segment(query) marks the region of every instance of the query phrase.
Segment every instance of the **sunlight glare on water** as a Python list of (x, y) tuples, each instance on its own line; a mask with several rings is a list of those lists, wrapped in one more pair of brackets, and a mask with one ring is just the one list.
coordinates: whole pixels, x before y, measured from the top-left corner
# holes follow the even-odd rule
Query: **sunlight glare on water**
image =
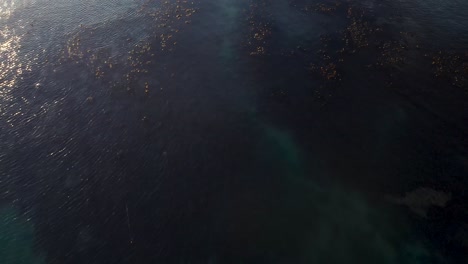
[(4, 28), (0, 30), (0, 88), (1, 86), (0, 95), (3, 97), (9, 89), (13, 88), (17, 80), (21, 75), (23, 71), (23, 66), (18, 57), (18, 52), (21, 46), (21, 36), (16, 35), (13, 30), (9, 29), (8, 27), (4, 27)]
[(0, 5), (0, 19), (8, 18), (11, 14), (13, 10), (15, 7), (15, 1), (13, 0), (6, 0), (1, 4)]
[[(468, 166), (468, 147), (463, 133), (467, 131), (468, 54), (454, 49), (467, 50), (467, 21), (464, 15), (468, 7), (460, 0), (440, 4), (438, 0), (230, 0), (0, 0), (0, 264), (165, 263), (270, 263), (377, 263), (400, 264), (461, 263), (466, 242), (464, 215)], [(10, 245), (4, 255), (2, 243)], [(18, 254), (21, 249), (32, 254)]]

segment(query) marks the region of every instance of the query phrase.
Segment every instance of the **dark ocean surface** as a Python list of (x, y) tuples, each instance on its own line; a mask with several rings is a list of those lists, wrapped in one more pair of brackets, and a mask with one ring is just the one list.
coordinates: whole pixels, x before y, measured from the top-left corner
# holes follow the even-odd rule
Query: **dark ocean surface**
[(393, 264), (468, 263), (468, 0), (385, 0), (323, 0), (107, 0), (0, 0), (0, 264), (227, 263), (372, 263)]

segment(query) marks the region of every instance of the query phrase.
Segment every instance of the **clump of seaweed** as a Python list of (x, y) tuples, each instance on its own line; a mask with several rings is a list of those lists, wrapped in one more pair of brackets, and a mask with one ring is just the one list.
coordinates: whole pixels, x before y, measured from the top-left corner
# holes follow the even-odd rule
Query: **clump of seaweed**
[(351, 54), (355, 53), (360, 50), (368, 47), (373, 46), (375, 39), (376, 34), (382, 31), (382, 28), (372, 25), (371, 21), (371, 17), (366, 16), (363, 10), (357, 8), (352, 6), (349, 6), (346, 11), (347, 19), (348, 17), (349, 22), (348, 26), (342, 31), (342, 40), (344, 43), (344, 48), (346, 52)]
[[(332, 3), (318, 3), (314, 6), (313, 10), (320, 13), (327, 14), (332, 14), (336, 12), (337, 10), (341, 5), (341, 3), (339, 2), (336, 2)], [(306, 11), (313, 8), (309, 8), (307, 5), (305, 8)]]
[(332, 53), (328, 50), (329, 43), (333, 39), (328, 35), (322, 35), (320, 39), (323, 47), (316, 52), (319, 57), (320, 62), (316, 64), (314, 63), (310, 64), (310, 69), (313, 73), (316, 76), (327, 83), (331, 84), (331, 82), (335, 83), (341, 81), (341, 76), (339, 67), (341, 62), (343, 61), (338, 52)]
[(448, 53), (440, 51), (433, 56), (432, 61), (433, 72), (435, 77), (443, 79), (450, 81), (452, 85), (463, 89), (468, 92), (468, 52), (462, 53)]
[(266, 46), (268, 41), (272, 34), (272, 25), (268, 19), (267, 15), (261, 11), (265, 9), (266, 3), (263, 1), (251, 1), (249, 7), (250, 7), (247, 11), (247, 20), (249, 32), (245, 45), (250, 48), (250, 55), (255, 56), (261, 55), (265, 55), (267, 52)]
[(407, 60), (406, 56), (404, 52), (408, 50), (408, 46), (400, 41), (387, 41), (382, 44), (378, 46), (379, 56), (375, 65), (379, 68), (399, 67), (403, 65)]
[(337, 80), (339, 76), (338, 71), (337, 73), (337, 68), (336, 64), (332, 63), (330, 63), (326, 65), (321, 67), (320, 69), (322, 76), (323, 76), (328, 80)]
[(318, 66), (314, 64), (311, 64), (310, 68), (316, 75), (320, 76), (323, 80), (330, 81), (340, 81), (341, 77), (337, 64), (336, 64), (332, 62), (328, 62), (330, 63), (320, 66)]
[(160, 2), (153, 0), (145, 0), (138, 11), (143, 16), (153, 22), (149, 29), (153, 34), (139, 40), (129, 33), (116, 39), (115, 45), (105, 45), (108, 40), (103, 37), (98, 38), (95, 36), (104, 36), (105, 27), (85, 26), (81, 25), (76, 34), (70, 36), (66, 47), (62, 52), (59, 63), (75, 63), (86, 67), (90, 75), (111, 88), (122, 88), (130, 94), (135, 94), (136, 89), (140, 88), (145, 96), (149, 96), (149, 88), (159, 84), (151, 80), (155, 71), (165, 71), (164, 66), (157, 63), (156, 58), (174, 51), (177, 46), (177, 37), (191, 20), (197, 11), (195, 3), (181, 0)]
[[(369, 15), (361, 8), (349, 3), (337, 7), (334, 14), (347, 17), (348, 21), (348, 25), (342, 30), (331, 36), (321, 36), (321, 47), (317, 53), (319, 57), (319, 62), (311, 65), (310, 69), (325, 82), (333, 81), (335, 83), (339, 82), (343, 73), (345, 59), (350, 56), (356, 55), (364, 51), (368, 56), (361, 56), (358, 58), (364, 62), (368, 69), (375, 70), (384, 70), (401, 71), (403, 67), (408, 65), (410, 45), (413, 36), (407, 32), (395, 32), (389, 31), (380, 25), (376, 24), (373, 17)], [(397, 74), (391, 73), (392, 78)], [(319, 13), (324, 10), (318, 10)], [(419, 49), (417, 45), (414, 48)]]
[[(315, 9), (316, 12), (330, 14), (340, 13), (336, 15), (346, 16), (349, 21), (347, 27), (343, 30), (332, 36), (328, 35), (321, 36), (321, 47), (317, 52), (320, 62), (311, 64), (310, 68), (313, 73), (328, 84), (336, 84), (341, 81), (342, 75), (342, 66), (345, 56), (356, 53), (360, 50), (370, 46), (371, 35), (379, 30), (372, 27), (365, 18), (363, 11), (351, 6), (343, 6), (337, 3), (330, 4), (318, 4)], [(331, 45), (331, 43), (339, 43), (339, 45)]]

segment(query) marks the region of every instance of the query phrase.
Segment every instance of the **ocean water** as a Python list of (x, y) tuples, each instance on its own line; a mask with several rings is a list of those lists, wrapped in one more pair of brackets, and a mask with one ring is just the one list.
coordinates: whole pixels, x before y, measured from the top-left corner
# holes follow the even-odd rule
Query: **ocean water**
[(463, 263), (468, 260), (467, 154), (468, 104), (468, 1), (418, 1), (222, 0), (216, 1), (96, 0), (4, 0), (0, 2), (0, 263), (412, 263)]

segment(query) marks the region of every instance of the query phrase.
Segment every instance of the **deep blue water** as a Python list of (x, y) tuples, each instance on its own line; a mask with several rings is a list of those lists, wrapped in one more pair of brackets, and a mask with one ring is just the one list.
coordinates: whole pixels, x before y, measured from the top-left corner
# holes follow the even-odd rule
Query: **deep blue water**
[(468, 209), (467, 205), (468, 141), (468, 1), (396, 1), (244, 0), (194, 1), (118, 0), (106, 1), (84, 0), (4, 0), (0, 5), (0, 263), (440, 263), (463, 263), (468, 260)]

